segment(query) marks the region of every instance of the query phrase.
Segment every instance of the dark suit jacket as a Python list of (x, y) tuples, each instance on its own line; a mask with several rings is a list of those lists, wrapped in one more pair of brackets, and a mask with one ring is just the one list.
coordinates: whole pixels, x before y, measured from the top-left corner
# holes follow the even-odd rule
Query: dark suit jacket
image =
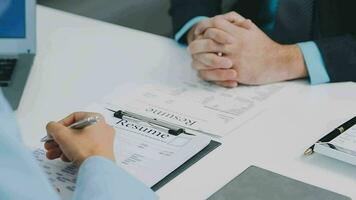
[[(326, 69), (332, 82), (349, 81), (356, 81), (356, 0), (315, 0), (312, 23), (312, 33), (308, 40), (315, 41), (322, 55)], [(174, 34), (189, 20), (196, 16), (205, 16), (212, 17), (216, 15), (222, 14), (221, 4), (222, 0), (171, 0), (171, 7), (170, 11), (173, 21)], [(232, 9), (245, 17), (250, 19), (260, 26), (265, 23), (266, 18), (261, 18), (261, 14), (267, 6), (265, 0), (238, 0), (235, 4)], [(273, 39), (282, 43), (291, 43), (304, 42), (292, 40), (280, 42), (278, 37)]]

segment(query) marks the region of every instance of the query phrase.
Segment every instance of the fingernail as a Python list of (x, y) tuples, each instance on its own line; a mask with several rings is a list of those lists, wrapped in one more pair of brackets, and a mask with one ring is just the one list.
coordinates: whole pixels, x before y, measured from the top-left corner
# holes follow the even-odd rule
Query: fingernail
[(194, 34), (195, 36), (199, 36), (201, 32), (199, 29), (195, 29)]
[(234, 70), (233, 69), (231, 73), (232, 79), (236, 79), (237, 77), (237, 72)]
[(232, 67), (232, 63), (231, 60), (227, 59), (223, 59), (221, 65), (222, 63), (222, 68), (231, 68)]

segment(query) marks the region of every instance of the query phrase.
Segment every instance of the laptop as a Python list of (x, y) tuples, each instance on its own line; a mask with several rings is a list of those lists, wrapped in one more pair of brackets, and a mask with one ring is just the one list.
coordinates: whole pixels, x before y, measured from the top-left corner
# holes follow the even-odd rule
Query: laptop
[(2, 91), (14, 110), (18, 107), (30, 70), (33, 62), (36, 50), (36, 36), (35, 32), (36, 24), (35, 26), (36, 12), (35, 13), (36, 5), (36, 0), (0, 0), (0, 84)]

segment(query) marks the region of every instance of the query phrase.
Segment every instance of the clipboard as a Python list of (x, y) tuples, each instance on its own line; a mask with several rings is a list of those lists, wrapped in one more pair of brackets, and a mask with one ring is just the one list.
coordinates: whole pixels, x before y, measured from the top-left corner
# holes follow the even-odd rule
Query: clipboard
[(322, 143), (316, 143), (314, 147), (314, 151), (325, 156), (339, 160), (356, 166), (356, 156), (340, 150), (331, 148), (329, 146)]
[(356, 153), (350, 150), (339, 147), (334, 146), (331, 141), (343, 134), (354, 126), (356, 126), (356, 116), (339, 126), (323, 137), (315, 143), (304, 152), (304, 155), (312, 155), (314, 151), (315, 152), (336, 159), (356, 166)]
[(201, 159), (203, 158), (211, 152), (221, 145), (221, 143), (213, 140), (211, 140), (209, 144), (203, 149), (198, 153), (196, 154), (191, 158), (164, 178), (153, 186), (150, 188), (154, 191), (156, 191), (158, 190), (166, 184), (170, 182), (172, 180), (197, 162)]
[[(147, 123), (151, 125), (151, 126), (160, 127), (166, 130), (169, 134), (177, 136), (181, 134), (194, 135), (194, 131), (188, 129), (177, 125), (162, 121), (158, 121), (157, 119), (144, 116), (134, 113), (127, 111), (120, 110), (116, 111), (112, 109), (105, 108), (113, 113), (115, 118), (124, 119), (126, 117), (130, 119), (142, 121)], [(153, 186), (150, 188), (154, 191), (158, 190), (186, 170), (191, 166), (207, 155), (222, 144), (219, 142), (214, 140), (210, 140), (210, 143), (199, 152), (185, 162)]]

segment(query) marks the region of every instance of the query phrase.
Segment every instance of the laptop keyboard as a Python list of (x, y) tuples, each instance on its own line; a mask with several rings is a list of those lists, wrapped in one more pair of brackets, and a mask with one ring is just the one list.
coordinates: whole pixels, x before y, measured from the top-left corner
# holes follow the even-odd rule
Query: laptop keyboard
[(1, 87), (8, 86), (8, 85), (11, 80), (12, 74), (16, 65), (17, 61), (17, 59), (0, 59), (0, 85)]

